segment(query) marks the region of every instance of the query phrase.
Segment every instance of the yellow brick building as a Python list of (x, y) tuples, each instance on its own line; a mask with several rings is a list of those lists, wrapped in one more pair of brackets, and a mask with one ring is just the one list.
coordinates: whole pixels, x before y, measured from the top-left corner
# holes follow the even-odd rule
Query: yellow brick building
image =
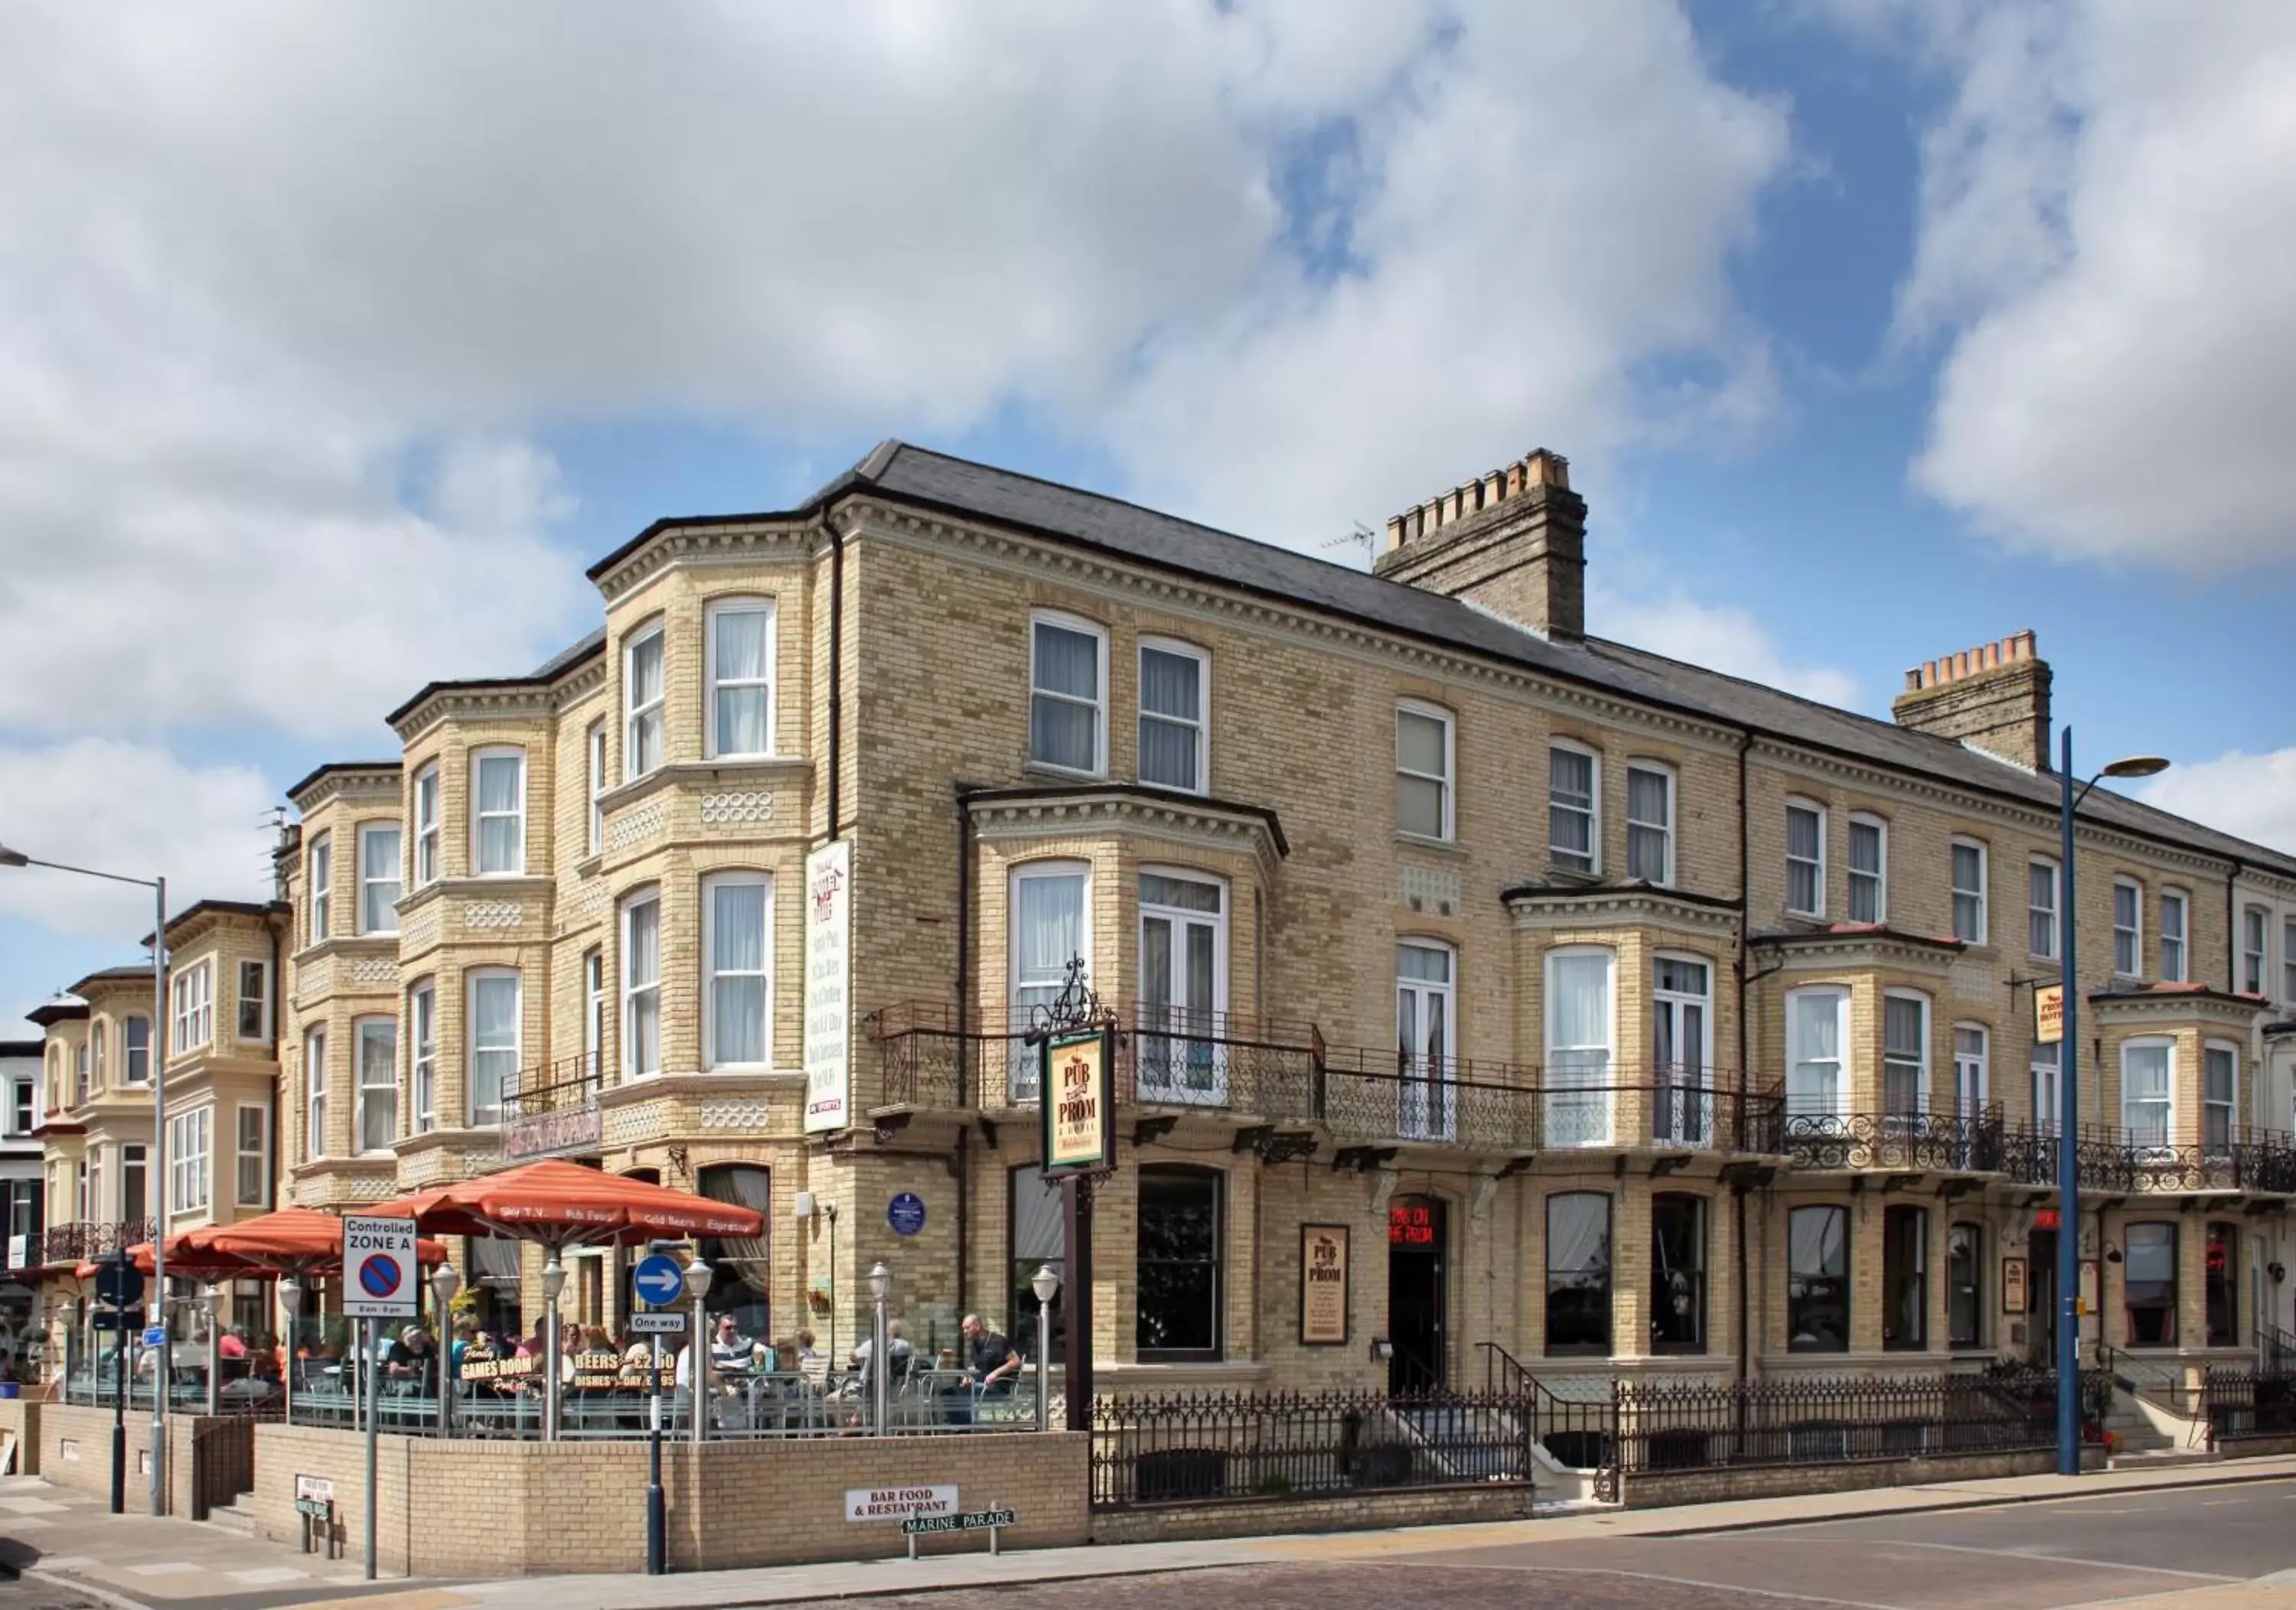
[[(2034, 1043), (2034, 986), (2056, 979), (2062, 891), (2046, 666), (2028, 633), (1918, 666), (1885, 723), (1584, 633), (1585, 511), (1561, 458), (1541, 451), (1397, 517), (1371, 576), (1060, 486), (890, 443), (795, 511), (659, 521), (594, 567), (602, 629), (527, 677), (431, 683), (391, 715), (398, 757), (324, 767), (295, 787), (276, 908), (221, 909), (180, 930), (176, 967), (213, 955), (217, 1013), (240, 1019), (247, 969), (273, 953), (266, 1037), (216, 1040), (183, 1075), (223, 1112), (275, 1071), (277, 1198), (340, 1207), (549, 1151), (753, 1204), (767, 1215), (759, 1241), (712, 1249), (721, 1303), (776, 1338), (808, 1328), (840, 1354), (861, 1332), (864, 1271), (884, 1261), (910, 1337), (945, 1349), (966, 1311), (1032, 1339), (1027, 1275), (1062, 1253), (1060, 1219), (1037, 1179), (1035, 1026), (1075, 965), (1119, 1026), (1119, 1166), (1097, 1193), (1094, 1345), (1103, 1383), (1479, 1385), (1516, 1361), (1543, 1378), (1934, 1369), (2046, 1353), (2056, 1236), (2079, 1238), (2095, 1338), (2186, 1370), (2290, 1329), (2288, 1207), (2296, 1196), (2286, 1009), (2296, 1005), (2296, 860), (2098, 790), (2081, 807), (2078, 887), (2081, 1222), (2054, 1222), (2056, 1050)], [(1308, 1227), (1347, 1242), (1344, 1328), (1314, 1337), (1302, 1320), (1301, 1241)], [(455, 1251), (501, 1323), (532, 1322), (534, 1262), (476, 1244)], [(626, 1258), (579, 1260), (569, 1310), (611, 1326), (625, 1309)], [(850, 928), (843, 965), (808, 939), (841, 901)], [(52, 1058), (88, 1032), (69, 1016), (48, 1025)], [(922, 1203), (914, 1234), (888, 1222), (896, 1196)], [(87, 1140), (56, 1131), (52, 1171)]]

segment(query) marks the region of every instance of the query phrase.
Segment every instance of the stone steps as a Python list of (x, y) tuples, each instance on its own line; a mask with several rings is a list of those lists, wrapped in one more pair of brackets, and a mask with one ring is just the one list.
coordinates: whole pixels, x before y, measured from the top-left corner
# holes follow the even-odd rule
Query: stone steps
[[(236, 1500), (233, 1504), (211, 1507), (208, 1511), (207, 1523), (250, 1538), (258, 1536), (255, 1518), (250, 1511), (241, 1509)], [(239, 1498), (242, 1500), (251, 1495), (242, 1494)]]

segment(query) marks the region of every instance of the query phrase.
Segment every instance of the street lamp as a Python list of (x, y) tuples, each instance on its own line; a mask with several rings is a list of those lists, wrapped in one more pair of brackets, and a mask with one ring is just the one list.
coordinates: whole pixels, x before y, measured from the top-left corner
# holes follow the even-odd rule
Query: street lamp
[(541, 1287), (545, 1304), (546, 1329), (544, 1441), (557, 1440), (561, 1392), (560, 1371), (561, 1336), (558, 1303), (566, 1279), (566, 1271), (554, 1249), (541, 1274)]
[(277, 1299), (284, 1312), (284, 1332), (286, 1338), (283, 1375), (283, 1423), (292, 1425), (292, 1386), (297, 1360), (296, 1325), (299, 1319), (302, 1291), (300, 1283), (294, 1272), (283, 1273), (277, 1284)]
[(450, 1434), (453, 1379), (451, 1344), (447, 1320), (449, 1307), (461, 1287), (461, 1275), (451, 1263), (441, 1263), (429, 1277), (437, 1312), (437, 1347), (439, 1376), (438, 1432), (442, 1439)]
[[(714, 1282), (714, 1271), (698, 1254), (685, 1271), (685, 1281), (693, 1300), (692, 1332), (687, 1351), (692, 1442), (697, 1446), (706, 1439), (705, 1385), (708, 1358), (705, 1345), (706, 1299)], [(693, 1479), (698, 1483), (701, 1475), (697, 1468)]]
[(2103, 778), (2131, 779), (2158, 775), (2171, 763), (2158, 756), (2131, 756), (2112, 762), (2076, 790), (2072, 730), (2067, 725), (2061, 733), (2061, 854), (2062, 887), (2060, 903), (2062, 1025), (2059, 1062), (2058, 1212), (2056, 1355), (2059, 1474), (2076, 1476), (2080, 1467), (2079, 1189), (2078, 995), (2076, 936), (2075, 813), (2090, 790)]
[(218, 1380), (220, 1362), (219, 1336), (217, 1322), (220, 1305), (220, 1293), (217, 1285), (211, 1281), (201, 1285), (196, 1303), (207, 1336), (207, 1372), (206, 1412), (211, 1419), (219, 1414)]
[(888, 1301), (893, 1282), (892, 1273), (882, 1260), (868, 1271), (867, 1281), (873, 1303), (873, 1322), (870, 1364), (873, 1426), (877, 1435), (887, 1434), (890, 1422), (890, 1380)]
[(1043, 1264), (1031, 1281), (1031, 1289), (1037, 1300), (1039, 1341), (1037, 1369), (1037, 1428), (1040, 1434), (1049, 1430), (1049, 1380), (1052, 1307), (1060, 1288), (1060, 1276), (1049, 1264)]
[[(152, 1172), (157, 1209), (154, 1230), (151, 1315), (154, 1325), (164, 1327), (166, 1282), (164, 1246), (169, 1223), (168, 1147), (165, 1119), (166, 1043), (161, 1035), (167, 1024), (166, 982), (167, 883), (164, 877), (146, 879), (38, 859), (0, 845), (0, 868), (45, 868), (152, 889), (155, 894), (155, 927), (152, 940), (153, 1002), (146, 1048), (153, 1093)], [(167, 1483), (165, 1470), (168, 1354), (164, 1344), (155, 1367), (151, 1457), (150, 1512), (156, 1517), (164, 1514)]]
[(829, 1246), (828, 1271), (828, 1293), (829, 1304), (824, 1356), (833, 1363), (837, 1356), (835, 1344), (836, 1298), (836, 1228), (839, 1208), (834, 1199), (817, 1199), (813, 1190), (800, 1190), (794, 1197), (794, 1217), (801, 1222), (809, 1222), (817, 1214), (827, 1221)]

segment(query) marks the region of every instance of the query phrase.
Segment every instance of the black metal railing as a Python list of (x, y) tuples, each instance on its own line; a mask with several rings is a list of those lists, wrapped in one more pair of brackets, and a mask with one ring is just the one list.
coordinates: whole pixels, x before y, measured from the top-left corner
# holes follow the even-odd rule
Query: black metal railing
[(2296, 1371), (2286, 1369), (2244, 1370), (2211, 1368), (2206, 1372), (2201, 1393), (2202, 1413), (2207, 1423), (2211, 1446), (2247, 1438), (2296, 1435)]
[[(2196, 1144), (2170, 1144), (2165, 1136), (2120, 1127), (2083, 1126), (2073, 1143), (2079, 1183), (2084, 1189), (2129, 1194), (2223, 1189), (2296, 1194), (2296, 1137), (2286, 1132), (2248, 1127), (2234, 1128)], [(2056, 1182), (2062, 1143), (2056, 1132), (2037, 1128), (2018, 1131), (2006, 1139), (2001, 1171), (2020, 1183), (2046, 1185)]]
[(1593, 1473), (1595, 1496), (1604, 1500), (1616, 1499), (1619, 1417), (1612, 1382), (1593, 1382), (1597, 1395), (1576, 1397), (1556, 1393), (1541, 1382), (1505, 1348), (1494, 1342), (1476, 1344), (1484, 1362), (1484, 1392), (1513, 1401), (1527, 1425), (1532, 1442), (1544, 1448), (1556, 1464)]
[(508, 1080), (501, 1095), (498, 1118), (504, 1159), (516, 1162), (548, 1156), (594, 1153), (603, 1145), (603, 1123), (600, 1106), (604, 1075), (600, 1055), (592, 1051), (520, 1070)]
[(152, 1239), (155, 1221), (148, 1217), (115, 1222), (74, 1222), (49, 1226), (42, 1236), (42, 1263), (50, 1265), (78, 1263), (104, 1257)]
[(2296, 1372), (2296, 1336), (2269, 1322), (2259, 1322), (2255, 1328), (2255, 1338), (2260, 1370), (2266, 1373)]
[(1787, 1109), (1783, 1119), (1784, 1150), (1798, 1168), (1816, 1171), (1903, 1169), (1927, 1172), (1994, 1173), (2003, 1168), (2004, 1128), (1998, 1107), (1977, 1113), (1927, 1112), (1838, 1113)]
[(1620, 1466), (1628, 1480), (1638, 1474), (1811, 1463), (1841, 1463), (1948, 1455), (2045, 1451), (2055, 1445), (2054, 1378), (2041, 1372), (2031, 1381), (2005, 1384), (1981, 1377), (1793, 1378), (1720, 1383), (1620, 1383), (1616, 1388)]
[(1316, 1393), (1179, 1394), (1100, 1398), (1095, 1402), (1091, 1503), (1095, 1508), (1278, 1498), (1458, 1484), (1533, 1483), (1532, 1426), (1521, 1397), (1504, 1393), (1431, 1392), (1417, 1394), (1337, 1390)]
[(2172, 1361), (2147, 1359), (2136, 1356), (2102, 1340), (2097, 1344), (2100, 1363), (2116, 1388), (2144, 1401), (2180, 1420), (2197, 1420), (2203, 1413), (2203, 1389), (2190, 1381), (2181, 1365)]

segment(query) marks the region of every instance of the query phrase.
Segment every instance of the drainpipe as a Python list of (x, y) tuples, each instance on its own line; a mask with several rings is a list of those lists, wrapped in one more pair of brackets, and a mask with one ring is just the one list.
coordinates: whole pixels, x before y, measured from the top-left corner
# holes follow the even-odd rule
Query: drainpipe
[[(968, 803), (961, 788), (955, 798), (958, 835), (956, 874), (955, 973), (955, 1097), (960, 1107), (964, 1103), (969, 1042), (966, 1037), (971, 1010), (971, 916), (972, 905), (973, 855)], [(956, 1153), (956, 1306), (961, 1315), (969, 1310), (970, 1177), (970, 1124), (959, 1129)]]
[[(2244, 915), (2238, 905), (2237, 887), (2239, 863), (2235, 861), (2228, 870), (2226, 882), (2229, 940), (2227, 950), (2226, 986), (2227, 993), (2238, 993), (2238, 961), (2244, 941)], [(2190, 924), (2189, 918), (2186, 925), (2189, 935)]]
[(823, 522), (830, 540), (832, 560), (830, 584), (830, 642), (828, 659), (828, 702), (827, 723), (828, 764), (827, 800), (827, 839), (832, 842), (839, 837), (840, 804), (842, 701), (842, 640), (844, 539), (832, 514), (824, 511)]
[[(284, 983), (282, 968), (282, 941), (277, 925), (270, 927), (269, 962), (270, 998), (268, 1005), (269, 1034), (275, 1064), (283, 1062), (280, 1040), (282, 997)], [(272, 1157), (275, 1162), (282, 1158), (280, 1078), (275, 1075), (269, 1083), (268, 1134)], [(275, 1167), (272, 1172), (275, 1182), (284, 1171)], [(275, 1188), (272, 1207), (279, 1206)]]
[[(1750, 729), (1742, 735), (1737, 759), (1739, 889), (1734, 964), (1737, 989), (1736, 1023), (1742, 1123), (1752, 1075), (1747, 1009), (1751, 980), (1749, 962), (1750, 884), (1750, 813), (1748, 795), (1749, 754), (1752, 735)], [(1750, 1273), (1747, 1261), (1746, 1190), (1742, 1184), (1734, 1189), (1734, 1279), (1737, 1290), (1737, 1379), (1743, 1384), (1751, 1376)]]

